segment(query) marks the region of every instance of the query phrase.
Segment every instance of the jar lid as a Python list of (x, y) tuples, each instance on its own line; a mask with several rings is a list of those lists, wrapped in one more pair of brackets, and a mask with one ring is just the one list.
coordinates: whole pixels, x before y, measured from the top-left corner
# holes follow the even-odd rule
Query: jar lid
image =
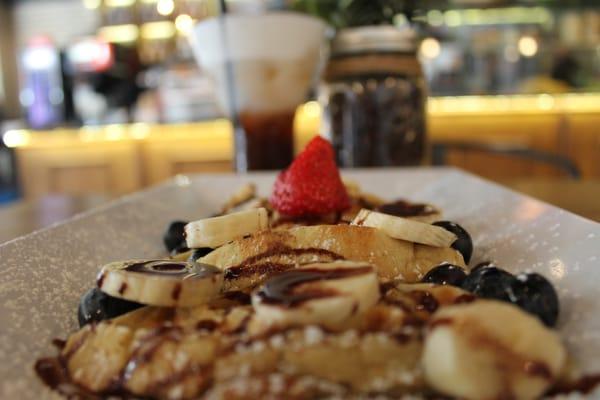
[(348, 28), (338, 31), (332, 42), (331, 47), (332, 55), (337, 55), (352, 54), (364, 52), (415, 52), (417, 47), (416, 40), (416, 34), (414, 30), (408, 26), (398, 28), (391, 25), (380, 25), (378, 26), (369, 26), (354, 28)]

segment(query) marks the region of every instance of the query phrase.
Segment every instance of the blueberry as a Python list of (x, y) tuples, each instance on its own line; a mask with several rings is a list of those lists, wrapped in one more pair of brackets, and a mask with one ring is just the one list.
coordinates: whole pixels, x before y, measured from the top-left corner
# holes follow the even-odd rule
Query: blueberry
[(480, 297), (493, 299), (510, 302), (516, 301), (516, 296), (513, 290), (516, 280), (514, 276), (508, 272), (499, 268), (490, 266), (478, 269), (472, 272), (467, 276), (462, 285), (463, 289), (472, 293)]
[(78, 309), (78, 320), (81, 327), (91, 322), (98, 322), (103, 320), (110, 319), (134, 310), (142, 306), (142, 304), (137, 303), (113, 297), (106, 294), (97, 288), (93, 288), (86, 292), (81, 298)]
[(427, 273), (422, 279), (422, 282), (439, 284), (444, 285), (450, 285), (460, 287), (467, 276), (463, 268), (448, 263), (444, 263), (440, 265), (435, 267), (429, 271)]
[(171, 252), (175, 249), (185, 247), (185, 241), (184, 228), (187, 222), (183, 221), (172, 221), (169, 225), (166, 231), (163, 236), (163, 241), (168, 251)]
[(190, 250), (187, 246), (185, 242), (182, 242), (182, 243), (172, 250), (170, 251), (170, 255), (173, 256), (175, 256), (179, 254), (184, 253)]
[(471, 270), (471, 274), (472, 273), (482, 268), (494, 267), (496, 266), (494, 262), (492, 261), (486, 261), (478, 263), (475, 267), (474, 266)]
[(453, 233), (457, 236), (457, 240), (453, 243), (451, 247), (461, 253), (466, 264), (470, 261), (473, 250), (472, 240), (468, 232), (463, 228), (459, 225), (453, 222), (447, 221), (440, 221), (433, 223), (433, 225), (440, 226), (448, 231)]
[(214, 249), (206, 247), (208, 248), (202, 248), (194, 249), (194, 250), (188, 259), (188, 261), (193, 262), (197, 261), (199, 258), (203, 257), (213, 251), (213, 250)]
[(552, 284), (543, 276), (536, 273), (518, 274), (513, 290), (516, 295), (515, 303), (524, 310), (539, 317), (545, 325), (552, 327), (556, 325), (559, 313), (559, 302), (557, 294)]

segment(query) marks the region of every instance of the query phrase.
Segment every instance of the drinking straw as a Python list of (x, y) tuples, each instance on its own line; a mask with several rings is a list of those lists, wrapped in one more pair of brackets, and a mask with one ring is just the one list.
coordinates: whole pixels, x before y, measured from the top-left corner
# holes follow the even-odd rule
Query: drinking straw
[(228, 12), (228, 8), (225, 0), (219, 0), (220, 10), (219, 23), (221, 34), (221, 44), (223, 51), (225, 62), (225, 68), (226, 80), (225, 78), (226, 90), (230, 111), (230, 116), (234, 131), (234, 149), (235, 153), (234, 158), (235, 167), (237, 172), (246, 172), (248, 169), (246, 153), (247, 143), (245, 132), (240, 122), (237, 111), (237, 107), (235, 83), (235, 75), (233, 62), (230, 56), (226, 25), (226, 16)]

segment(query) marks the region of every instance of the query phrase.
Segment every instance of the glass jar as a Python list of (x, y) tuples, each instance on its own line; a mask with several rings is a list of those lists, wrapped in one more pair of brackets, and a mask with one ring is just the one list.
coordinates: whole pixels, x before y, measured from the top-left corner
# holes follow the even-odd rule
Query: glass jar
[(417, 165), (423, 163), (426, 152), (426, 86), (421, 66), (416, 55), (417, 48), (414, 31), (409, 28), (399, 29), (392, 26), (375, 26), (341, 30), (332, 41), (331, 56), (325, 72), (325, 81), (321, 88), (319, 98), (324, 111), (322, 133), (329, 137), (336, 151), (338, 162), (342, 167), (396, 166)]

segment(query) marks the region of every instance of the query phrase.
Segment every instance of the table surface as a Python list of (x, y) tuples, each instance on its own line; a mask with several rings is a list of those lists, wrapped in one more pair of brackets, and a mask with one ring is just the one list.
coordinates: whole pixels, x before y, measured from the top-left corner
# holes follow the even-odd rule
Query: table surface
[[(0, 244), (10, 240), (55, 223), (110, 201), (113, 197), (105, 195), (52, 195), (33, 200), (23, 200), (4, 206), (0, 206)], [(587, 180), (581, 181), (554, 179), (522, 179), (499, 182), (519, 192), (524, 193), (592, 220), (600, 222), (600, 180)]]

